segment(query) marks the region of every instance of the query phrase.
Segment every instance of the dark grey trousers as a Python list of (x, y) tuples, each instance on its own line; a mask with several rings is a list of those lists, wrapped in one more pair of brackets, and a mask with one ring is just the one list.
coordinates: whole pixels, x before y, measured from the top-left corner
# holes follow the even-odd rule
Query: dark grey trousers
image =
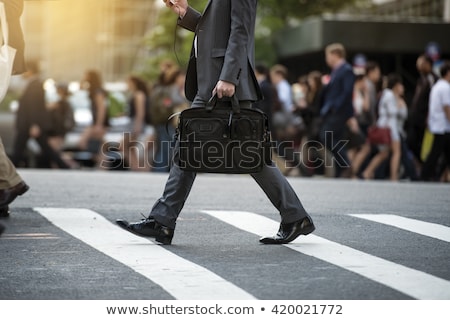
[[(178, 165), (179, 143), (177, 140), (174, 150), (171, 169), (169, 175), (162, 197), (156, 202), (151, 211), (150, 217), (155, 219), (159, 223), (171, 228), (175, 228), (176, 221), (188, 197), (196, 177), (196, 172), (183, 171)], [(290, 184), (275, 165), (269, 166), (266, 165), (261, 172), (257, 173), (251, 175), (265, 193), (271, 202), (279, 212), (282, 219), (282, 223), (290, 223), (304, 218), (308, 216), (302, 204)], [(197, 98), (193, 102), (192, 107), (204, 106), (205, 102)]]

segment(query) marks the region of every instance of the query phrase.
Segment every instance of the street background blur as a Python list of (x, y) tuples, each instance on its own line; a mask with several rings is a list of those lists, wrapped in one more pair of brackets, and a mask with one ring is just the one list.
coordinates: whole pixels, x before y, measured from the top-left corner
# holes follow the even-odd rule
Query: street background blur
[[(103, 88), (108, 93), (107, 104), (111, 124), (103, 142), (113, 141), (120, 142), (130, 121), (128, 102), (131, 94), (126, 80), (132, 74), (144, 79), (150, 89), (156, 85), (164, 72), (162, 66), (169, 61), (183, 73), (189, 55), (193, 34), (176, 27), (176, 20), (160, 0), (27, 0), (22, 20), (25, 37), (27, 60), (38, 61), (49, 105), (58, 100), (57, 86), (64, 83), (70, 91), (69, 101), (74, 113), (76, 126), (64, 136), (65, 143), (61, 151), (71, 151), (70, 157), (85, 165), (85, 154), (79, 153), (77, 142), (84, 129), (92, 123), (89, 98), (83, 85), (85, 70), (96, 70), (103, 78)], [(256, 34), (256, 63), (270, 67), (276, 64), (283, 64), (288, 70), (287, 79), (293, 87), (292, 95), (294, 99), (296, 85), (301, 84), (300, 78), (314, 71), (319, 71), (323, 77), (331, 72), (325, 61), (324, 49), (329, 43), (340, 42), (345, 46), (348, 60), (357, 72), (364, 69), (369, 60), (378, 63), (383, 76), (395, 72), (402, 77), (405, 88), (404, 96), (406, 103), (410, 107), (420, 74), (416, 66), (416, 59), (422, 54), (432, 55), (435, 72), (443, 60), (450, 58), (450, 0), (352, 0), (302, 1), (259, 1)], [(0, 106), (0, 133), (8, 153), (11, 153), (15, 134), (14, 121), (17, 102), (27, 83), (21, 76), (15, 76), (7, 96)], [(140, 134), (141, 143), (159, 140), (157, 126), (149, 123)], [(300, 175), (318, 174), (304, 167), (294, 172), (284, 170), (285, 174)], [(208, 0), (190, 0), (190, 5), (201, 10)], [(301, 132), (287, 138), (299, 146), (303, 137)], [(30, 154), (39, 154), (39, 148), (29, 144)], [(33, 160), (24, 166), (38, 166)], [(150, 168), (154, 158), (150, 157)]]

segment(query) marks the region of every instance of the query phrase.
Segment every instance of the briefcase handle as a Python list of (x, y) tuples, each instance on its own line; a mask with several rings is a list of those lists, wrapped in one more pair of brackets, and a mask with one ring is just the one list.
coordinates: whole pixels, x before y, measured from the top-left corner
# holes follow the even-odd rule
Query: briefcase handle
[[(207, 103), (205, 109), (209, 112), (211, 112), (217, 104), (217, 103), (219, 100), (217, 94), (214, 94), (211, 98)], [(233, 113), (237, 113), (236, 114), (240, 113), (240, 108), (239, 101), (236, 95), (233, 95), (231, 98), (231, 102)]]

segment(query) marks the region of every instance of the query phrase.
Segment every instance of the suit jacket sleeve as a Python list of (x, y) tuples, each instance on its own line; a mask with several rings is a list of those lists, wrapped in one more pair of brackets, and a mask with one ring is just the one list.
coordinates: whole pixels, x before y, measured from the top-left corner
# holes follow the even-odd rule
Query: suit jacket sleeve
[(202, 15), (197, 11), (191, 7), (188, 7), (188, 8), (184, 17), (178, 19), (178, 25), (190, 31), (195, 32), (197, 26), (200, 19)]
[(231, 0), (231, 30), (222, 70), (220, 77), (221, 80), (238, 85), (241, 71), (242, 69), (247, 67), (248, 61), (248, 54), (247, 50), (248, 44), (252, 37), (251, 33), (253, 29), (251, 27), (253, 23), (256, 12), (257, 0)]

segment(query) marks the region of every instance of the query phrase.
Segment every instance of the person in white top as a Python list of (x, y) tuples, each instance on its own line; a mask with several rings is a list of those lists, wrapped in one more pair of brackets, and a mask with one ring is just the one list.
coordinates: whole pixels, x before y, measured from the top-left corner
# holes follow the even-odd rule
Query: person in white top
[[(403, 127), (408, 115), (408, 112), (406, 104), (402, 97), (404, 93), (404, 87), (400, 76), (393, 74), (388, 77), (388, 86), (384, 90), (378, 106), (379, 112), (379, 117), (377, 123), (377, 127), (390, 129), (391, 141), (390, 145), (381, 145), (377, 146), (379, 151), (371, 161), (362, 174), (362, 178), (367, 179), (373, 179), (375, 171), (391, 154), (390, 167), (390, 179), (394, 181), (398, 180), (398, 174), (401, 156), (401, 140), (405, 135)], [(360, 167), (371, 151), (371, 145), (369, 139), (356, 156), (352, 164), (352, 169), (354, 177), (358, 174)]]
[(434, 137), (432, 148), (423, 166), (421, 176), (422, 180), (427, 181), (435, 180), (437, 174), (436, 169), (439, 158), (444, 154), (445, 155), (447, 168), (450, 168), (450, 62), (446, 61), (441, 68), (441, 78), (432, 88), (430, 95), (428, 122), (428, 127), (431, 133), (433, 133)]

